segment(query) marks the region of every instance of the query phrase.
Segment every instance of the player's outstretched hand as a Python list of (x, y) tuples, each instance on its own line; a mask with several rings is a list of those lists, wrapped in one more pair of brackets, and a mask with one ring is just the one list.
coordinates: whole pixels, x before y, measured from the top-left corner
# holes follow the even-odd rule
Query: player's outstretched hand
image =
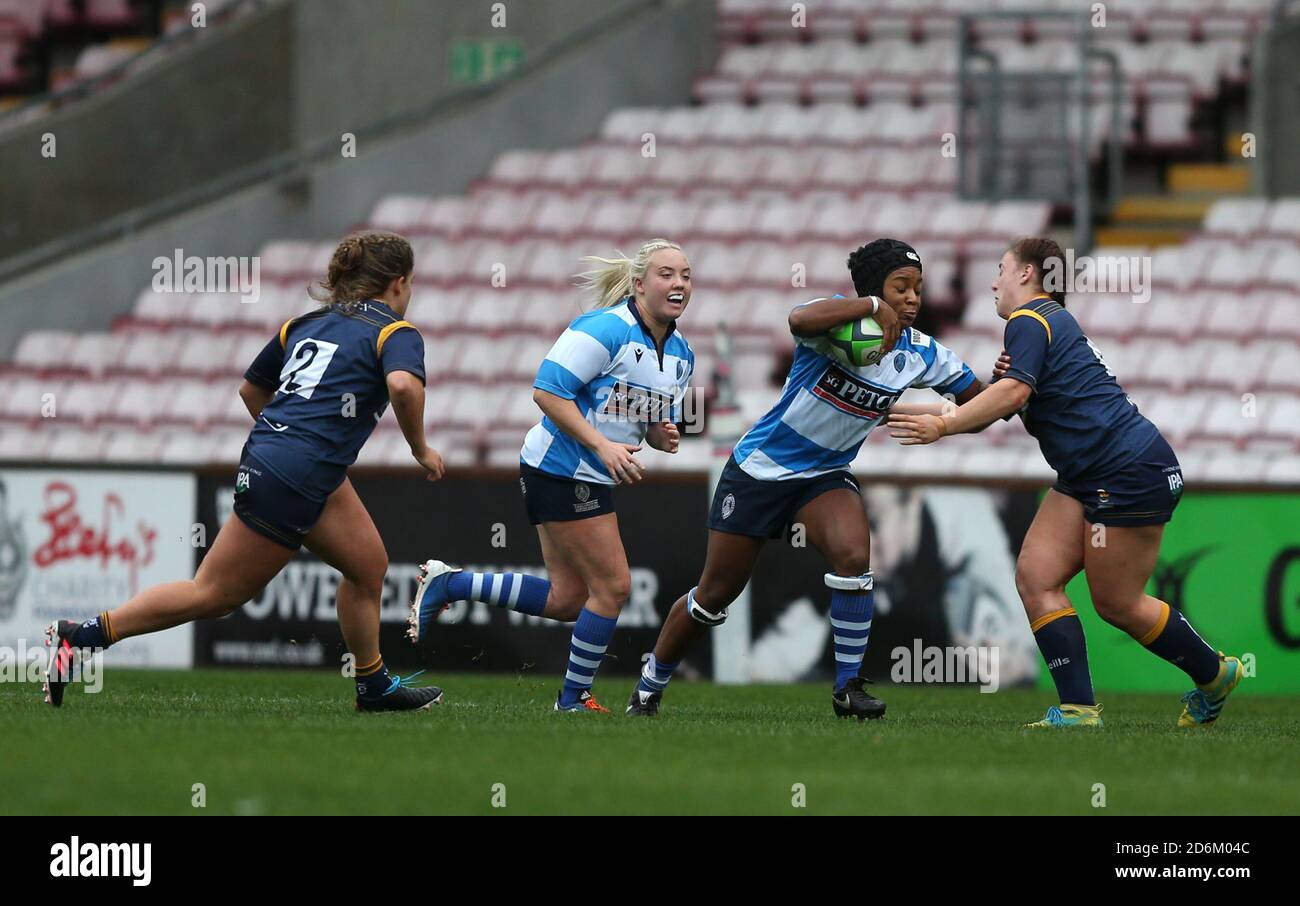
[(882, 330), (882, 349), (887, 352), (893, 349), (899, 338), (901, 331), (901, 325), (899, 317), (892, 308), (881, 299), (873, 318)]
[(1011, 365), (1011, 360), (1009, 354), (1003, 349), (993, 369), (992, 376), (995, 381), (1000, 379), (1005, 376)]
[(442, 457), (436, 450), (426, 447), (421, 454), (416, 455), (416, 459), (426, 471), (426, 480), (436, 481), (442, 478), (445, 472), (445, 468)]
[(652, 424), (647, 430), (646, 441), (654, 448), (669, 453), (675, 453), (679, 450), (680, 434), (677, 424), (667, 419), (656, 424)]
[(898, 439), (902, 445), (932, 444), (946, 434), (944, 421), (940, 416), (930, 415), (913, 415), (891, 414), (888, 421), (891, 437)]
[(618, 484), (629, 484), (634, 483), (643, 477), (643, 470), (641, 465), (632, 454), (641, 450), (642, 446), (605, 441), (596, 452), (610, 474)]

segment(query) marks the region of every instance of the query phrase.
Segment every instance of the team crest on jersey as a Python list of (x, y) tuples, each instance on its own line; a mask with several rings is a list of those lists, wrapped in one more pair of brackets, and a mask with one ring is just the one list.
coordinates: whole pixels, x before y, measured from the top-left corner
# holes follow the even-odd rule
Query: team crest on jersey
[(736, 504), (735, 496), (729, 492), (723, 499), (721, 507), (721, 517), (725, 520), (734, 512)]
[(586, 483), (580, 482), (575, 485), (575, 497), (580, 502), (586, 502), (590, 497), (590, 488)]
[(684, 360), (679, 359), (676, 366), (676, 377), (678, 381), (681, 381), (685, 373), (686, 363)]
[(893, 364), (896, 371), (901, 373), (906, 363), (906, 355), (901, 352), (897, 352), (893, 360)]

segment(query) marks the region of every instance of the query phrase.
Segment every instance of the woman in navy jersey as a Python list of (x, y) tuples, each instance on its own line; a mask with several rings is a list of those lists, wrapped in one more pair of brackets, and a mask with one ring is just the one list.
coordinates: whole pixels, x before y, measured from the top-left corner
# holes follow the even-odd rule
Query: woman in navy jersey
[(1197, 687), (1182, 697), (1185, 707), (1177, 723), (1184, 727), (1212, 724), (1243, 673), (1240, 659), (1223, 656), (1201, 639), (1182, 614), (1144, 590), (1156, 564), (1164, 529), (1180, 499), (1184, 483), (1177, 458), (1158, 430), (1129, 400), (1095, 346), (1064, 307), (1064, 294), (1044, 292), (1044, 276), (1066, 260), (1060, 246), (1048, 238), (1025, 238), (1014, 243), (1001, 259), (997, 281), (992, 284), (998, 316), (1007, 321), (1004, 344), (1011, 365), (987, 392), (942, 414), (892, 415), (891, 434), (905, 444), (931, 443), (948, 434), (978, 432), (996, 420), (1018, 413), (1059, 479), (1046, 495), (1023, 543), (1017, 564), (1016, 581), (1030, 624), (1056, 685), (1062, 703), (1030, 726), (1101, 726), (1100, 705), (1095, 702), (1081, 623), (1065, 592), (1066, 583), (1083, 570), (1097, 614), (1188, 674)]
[(358, 711), (426, 709), (442, 697), (437, 686), (412, 687), (386, 671), (379, 649), (380, 597), (388, 560), (381, 537), (345, 474), (390, 402), (413, 455), (432, 481), (443, 476), (443, 460), (424, 440), (424, 348), (420, 333), (404, 318), (412, 293), (413, 252), (407, 240), (393, 233), (371, 231), (350, 235), (337, 246), (317, 296), (323, 307), (285, 323), (248, 369), (239, 393), (255, 421), (236, 476), (234, 509), (192, 579), (146, 589), (121, 606), (82, 623), (59, 619), (47, 631), (47, 644), (52, 648), (46, 683), (47, 701), (61, 705), (76, 649), (102, 649), (121, 640), (198, 620), (224, 617), (252, 598), (305, 546), (342, 574), (336, 597), (340, 627), (355, 662)]

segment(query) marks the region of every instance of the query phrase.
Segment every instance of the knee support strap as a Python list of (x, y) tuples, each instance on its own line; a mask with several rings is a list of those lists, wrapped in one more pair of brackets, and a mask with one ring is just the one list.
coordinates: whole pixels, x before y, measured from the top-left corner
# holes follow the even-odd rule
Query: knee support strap
[(845, 577), (830, 573), (825, 574), (824, 579), (825, 585), (834, 590), (854, 592), (859, 591), (868, 591), (873, 589), (874, 577), (872, 571), (868, 571), (856, 577)]
[(722, 625), (728, 617), (728, 611), (724, 609), (718, 613), (712, 613), (705, 610), (696, 602), (695, 597), (696, 588), (692, 588), (688, 593), (687, 600), (687, 606), (688, 614), (697, 622), (709, 627), (714, 627)]

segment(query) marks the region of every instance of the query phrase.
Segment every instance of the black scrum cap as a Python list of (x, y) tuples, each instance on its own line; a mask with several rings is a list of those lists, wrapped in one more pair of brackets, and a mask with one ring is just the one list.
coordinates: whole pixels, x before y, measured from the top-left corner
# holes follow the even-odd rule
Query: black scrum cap
[(864, 245), (850, 254), (847, 263), (855, 289), (859, 296), (882, 296), (884, 283), (890, 272), (904, 267), (915, 267), (919, 270), (923, 267), (919, 254), (908, 244), (896, 239), (881, 238)]

